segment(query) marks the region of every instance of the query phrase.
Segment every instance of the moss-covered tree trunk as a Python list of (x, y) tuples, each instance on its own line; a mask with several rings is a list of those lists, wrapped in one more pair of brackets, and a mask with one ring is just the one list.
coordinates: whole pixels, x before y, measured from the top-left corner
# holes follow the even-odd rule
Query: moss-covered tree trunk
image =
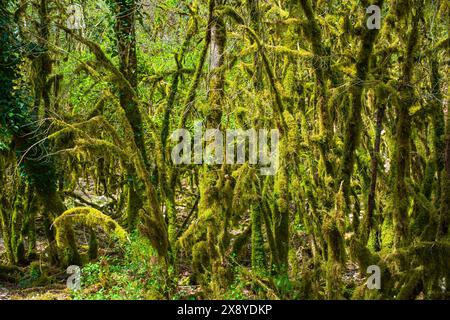
[[(341, 171), (341, 178), (344, 197), (346, 204), (346, 210), (349, 211), (351, 206), (350, 201), (350, 183), (355, 160), (355, 151), (359, 144), (360, 140), (362, 122), (361, 111), (363, 105), (362, 101), (364, 89), (364, 84), (370, 71), (370, 63), (373, 49), (378, 33), (378, 29), (366, 29), (363, 34), (356, 64), (356, 76), (351, 85), (351, 105), (350, 116), (347, 122), (344, 140), (344, 150)], [(359, 212), (353, 212), (353, 226), (355, 230), (357, 229)], [(382, 9), (384, 0), (380, 0), (373, 3)], [(362, 20), (365, 21), (366, 17)]]
[[(136, 49), (136, 26), (137, 4), (135, 0), (110, 0), (110, 5), (115, 17), (115, 23), (114, 28), (116, 39), (119, 58), (119, 69), (129, 86), (119, 86), (119, 95), (120, 105), (124, 112), (133, 132), (134, 141), (143, 159), (147, 171), (150, 170), (149, 160), (147, 154), (144, 138), (144, 131), (142, 117), (138, 104), (137, 98), (138, 65)], [(142, 200), (140, 194), (141, 188), (135, 176), (128, 176), (127, 224), (130, 231), (136, 226), (136, 220), (138, 216), (138, 212), (142, 205)]]
[(412, 24), (407, 43), (404, 62), (401, 69), (402, 74), (399, 83), (399, 101), (397, 107), (396, 147), (395, 162), (395, 167), (396, 171), (394, 196), (395, 206), (393, 219), (395, 232), (394, 243), (395, 247), (400, 247), (408, 243), (408, 235), (409, 219), (408, 212), (410, 203), (406, 183), (406, 179), (409, 175), (410, 165), (410, 155), (411, 121), (409, 113), (409, 109), (414, 103), (415, 99), (412, 81), (414, 66), (415, 51), (417, 47), (420, 35), (419, 26), (422, 15), (423, 4), (419, 0), (414, 9), (416, 9), (412, 19)]
[(316, 19), (311, 0), (300, 0), (300, 4), (308, 21), (307, 27), (305, 32), (308, 36), (311, 43), (314, 55), (313, 60), (313, 65), (315, 73), (317, 88), (317, 104), (319, 123), (319, 133), (321, 140), (319, 146), (320, 156), (328, 174), (332, 175), (334, 170), (330, 160), (329, 154), (330, 150), (333, 131), (328, 108), (328, 101), (329, 97), (327, 80), (329, 76), (329, 63), (323, 42), (321, 29)]
[(431, 103), (432, 111), (432, 119), (433, 133), (432, 137), (434, 153), (434, 160), (437, 173), (436, 203), (440, 208), (439, 213), (437, 235), (437, 239), (448, 234), (450, 205), (450, 193), (449, 166), (449, 150), (450, 146), (449, 139), (449, 112), (447, 109), (447, 125), (442, 102), (443, 98), (441, 91), (441, 76), (439, 70), (439, 64), (436, 57), (430, 58), (431, 72), (431, 85), (432, 99)]
[[(225, 234), (227, 226), (220, 221), (228, 221), (225, 216), (225, 210), (223, 202), (223, 197), (220, 189), (224, 186), (218, 182), (223, 180), (222, 172), (216, 168), (217, 165), (209, 165), (205, 163), (200, 176), (199, 218), (206, 222), (204, 245), (197, 249), (203, 248), (210, 264), (204, 267), (211, 269), (215, 280), (214, 284), (221, 280), (220, 272), (221, 266), (220, 252), (223, 247), (219, 239), (227, 239)], [(221, 17), (217, 15), (216, 10), (217, 6), (224, 3), (222, 0), (209, 0), (209, 7), (208, 31), (210, 39), (210, 65), (209, 94), (208, 98), (209, 104), (208, 110), (205, 113), (205, 124), (207, 128), (221, 129), (222, 108), (224, 93), (224, 71), (223, 67), (225, 59), (224, 53), (226, 41), (226, 32), (225, 23)], [(194, 252), (193, 257), (200, 255)], [(222, 237), (218, 236), (222, 233)]]
[[(149, 170), (149, 166), (144, 139), (144, 131), (141, 114), (138, 107), (136, 94), (138, 71), (137, 65), (136, 44), (136, 16), (137, 4), (135, 0), (110, 0), (112, 10), (115, 16), (115, 22), (114, 29), (116, 38), (120, 64), (119, 69), (131, 87), (120, 87), (119, 92), (120, 105), (125, 112), (127, 118), (132, 128), (136, 145), (141, 153), (147, 167)], [(136, 90), (133, 92), (129, 89)]]
[(252, 270), (257, 273), (265, 273), (267, 269), (267, 265), (265, 252), (264, 247), (264, 240), (262, 230), (262, 217), (261, 206), (258, 204), (253, 204), (251, 210), (251, 221), (252, 225), (251, 238), (251, 244), (252, 248), (251, 255), (251, 260)]
[[(448, 236), (450, 227), (450, 111), (447, 107), (446, 118), (446, 125), (444, 143), (443, 157), (444, 163), (444, 169), (441, 175), (441, 199), (439, 216), (438, 233), (438, 238)], [(450, 87), (447, 87), (448, 93), (450, 95)]]

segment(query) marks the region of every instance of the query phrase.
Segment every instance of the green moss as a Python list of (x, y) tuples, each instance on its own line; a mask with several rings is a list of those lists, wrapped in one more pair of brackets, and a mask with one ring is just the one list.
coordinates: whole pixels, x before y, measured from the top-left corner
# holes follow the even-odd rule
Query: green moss
[(252, 250), (251, 254), (252, 270), (257, 273), (262, 273), (267, 269), (267, 265), (265, 252), (264, 245), (264, 241), (262, 233), (262, 221), (261, 210), (260, 205), (256, 204), (252, 206), (251, 212), (252, 232), (251, 240)]
[[(67, 232), (76, 224), (83, 224), (92, 228), (99, 227), (105, 231), (109, 235), (114, 235), (120, 242), (126, 242), (128, 238), (127, 232), (121, 227), (114, 220), (108, 216), (95, 209), (86, 207), (77, 207), (65, 211), (64, 213), (54, 220), (53, 224), (56, 229), (56, 241), (58, 246), (63, 252), (64, 261), (67, 263), (75, 261), (81, 264), (80, 258), (74, 255), (74, 249), (68, 244), (75, 243), (73, 232)], [(95, 249), (93, 245), (92, 250)]]
[(381, 228), (381, 247), (382, 251), (386, 252), (390, 251), (393, 247), (394, 243), (394, 234), (393, 225), (391, 219), (387, 218), (386, 217), (383, 221)]
[(204, 283), (205, 271), (210, 269), (210, 255), (208, 254), (209, 250), (208, 241), (200, 241), (195, 244), (192, 249), (192, 260), (193, 272), (192, 279), (193, 283)]
[(277, 260), (279, 264), (277, 267), (281, 273), (285, 273), (287, 271), (288, 263), (289, 239), (289, 197), (287, 172), (285, 167), (281, 164), (276, 176), (274, 186), (274, 197), (276, 205), (273, 211), (274, 238), (277, 248), (278, 259)]

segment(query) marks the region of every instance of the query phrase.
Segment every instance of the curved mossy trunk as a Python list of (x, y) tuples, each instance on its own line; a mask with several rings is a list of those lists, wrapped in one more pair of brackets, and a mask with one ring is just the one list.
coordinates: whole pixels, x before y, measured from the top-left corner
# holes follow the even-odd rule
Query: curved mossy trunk
[[(38, 191), (44, 202), (44, 209), (49, 218), (45, 218), (47, 222), (52, 221), (60, 215), (67, 209), (62, 200), (59, 194), (55, 190), (50, 192), (46, 192)], [(68, 226), (66, 235), (67, 239), (67, 247), (63, 249), (61, 263), (64, 265), (81, 265), (81, 258), (78, 252), (74, 232), (71, 226)], [(55, 240), (55, 231), (51, 224), (47, 233), (48, 240), (51, 241), (51, 250), (56, 247)]]

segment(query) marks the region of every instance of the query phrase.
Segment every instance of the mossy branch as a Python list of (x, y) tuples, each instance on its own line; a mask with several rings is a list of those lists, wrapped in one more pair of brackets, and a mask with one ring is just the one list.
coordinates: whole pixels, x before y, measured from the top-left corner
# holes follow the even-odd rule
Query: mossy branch
[(91, 228), (100, 227), (107, 234), (116, 236), (119, 241), (123, 243), (128, 242), (128, 234), (122, 227), (110, 217), (96, 209), (87, 207), (76, 207), (66, 211), (54, 220), (53, 225), (56, 229), (56, 239), (58, 247), (62, 249), (67, 247), (66, 233), (68, 227), (72, 227), (76, 224), (82, 224)]

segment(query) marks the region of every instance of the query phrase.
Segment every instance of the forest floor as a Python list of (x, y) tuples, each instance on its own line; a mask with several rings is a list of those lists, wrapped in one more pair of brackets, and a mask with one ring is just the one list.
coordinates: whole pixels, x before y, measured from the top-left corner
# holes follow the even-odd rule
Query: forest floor
[[(30, 267), (26, 268), (21, 268), (22, 274), (23, 274), (17, 283), (14, 283), (6, 281), (0, 281), (0, 300), (65, 300), (70, 299), (70, 292), (67, 288), (65, 279), (61, 277), (61, 272), (54, 274), (60, 277), (54, 277), (53, 283), (47, 284), (40, 286), (29, 286), (29, 280), (28, 275)], [(2, 258), (5, 254), (4, 240), (0, 237), (0, 264), (4, 262)], [(38, 248), (42, 250), (43, 244), (39, 243)]]
[(56, 284), (39, 287), (21, 288), (16, 285), (8, 285), (4, 287), (0, 287), (0, 300), (67, 300), (71, 299), (71, 293), (66, 287), (65, 282), (60, 284)]
[[(0, 281), (0, 300), (56, 300), (89, 299), (99, 300), (108, 299), (129, 299), (133, 300), (148, 299), (166, 299), (161, 284), (160, 273), (151, 257), (143, 255), (142, 251), (145, 247), (139, 238), (130, 244), (131, 249), (125, 249), (133, 254), (126, 253), (122, 256), (118, 256), (117, 251), (110, 248), (101, 248), (102, 256), (82, 267), (82, 289), (78, 292), (74, 292), (67, 288), (66, 280), (68, 276), (65, 272), (53, 267), (43, 266), (40, 272), (33, 271), (33, 265), (20, 268), (20, 273), (15, 283), (11, 282)], [(208, 299), (208, 295), (198, 286), (189, 284), (190, 271), (188, 265), (179, 270), (176, 276), (178, 280), (173, 289), (171, 299)], [(223, 299), (256, 299), (248, 278), (242, 276), (237, 282), (232, 284)], [(362, 284), (363, 280), (357, 266), (351, 263), (347, 263), (345, 272), (342, 280), (349, 287)], [(5, 256), (4, 246), (0, 237), (0, 264), (6, 262), (1, 258)], [(45, 254), (42, 250), (44, 247), (43, 243), (39, 243), (40, 255)], [(239, 266), (249, 270), (243, 273), (248, 275), (250, 270), (245, 266)], [(184, 260), (183, 264), (189, 262)]]

